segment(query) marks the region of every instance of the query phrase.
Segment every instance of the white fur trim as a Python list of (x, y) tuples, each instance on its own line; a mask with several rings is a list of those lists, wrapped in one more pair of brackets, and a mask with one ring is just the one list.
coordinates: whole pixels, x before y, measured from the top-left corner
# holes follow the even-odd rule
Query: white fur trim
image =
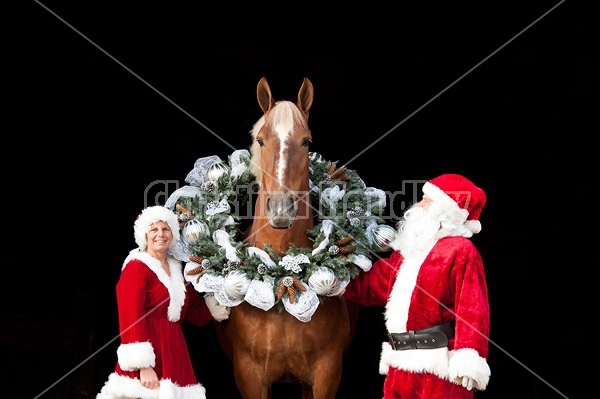
[(206, 399), (206, 395), (205, 388), (201, 384), (197, 384), (184, 387), (181, 387), (173, 383), (171, 380), (166, 379), (160, 381), (159, 396), (160, 399)]
[(122, 376), (116, 373), (112, 373), (99, 393), (96, 397), (96, 399), (111, 399), (134, 398), (155, 399), (159, 399), (159, 390), (151, 390), (142, 386), (140, 380)]
[(491, 372), (486, 360), (478, 355), (476, 351), (472, 349), (462, 349), (454, 351), (449, 351), (447, 347), (432, 349), (421, 349), (394, 351), (388, 342), (383, 342), (379, 368), (379, 373), (383, 375), (387, 374), (390, 367), (410, 372), (419, 373), (430, 373), (458, 385), (462, 385), (462, 377), (465, 376), (474, 379), (474, 388), (480, 391), (485, 390), (489, 381)]
[(147, 246), (146, 233), (150, 230), (150, 226), (157, 221), (163, 221), (167, 223), (171, 229), (173, 237), (170, 247), (172, 247), (175, 242), (179, 240), (179, 223), (174, 212), (163, 206), (152, 206), (143, 210), (134, 224), (134, 234), (135, 242), (141, 250), (145, 250)]
[(455, 384), (462, 384), (462, 377), (466, 376), (474, 380), (474, 387), (478, 390), (485, 390), (489, 381), (491, 371), (486, 360), (479, 355), (478, 352), (470, 348), (465, 348), (453, 351), (452, 351), (449, 362), (448, 375), (449, 373), (448, 379)]
[(167, 311), (168, 319), (173, 322), (179, 321), (181, 315), (181, 310), (185, 301), (185, 297), (186, 291), (181, 262), (171, 256), (167, 256), (167, 260), (170, 265), (170, 277), (163, 268), (161, 262), (147, 253), (139, 250), (132, 250), (126, 260), (138, 259), (148, 266), (148, 268), (154, 272), (161, 283), (166, 287), (169, 293), (170, 299)]
[(386, 322), (386, 327), (388, 331), (396, 333), (407, 332), (406, 328), (409, 308), (411, 303), (411, 298), (416, 285), (417, 277), (424, 259), (430, 251), (435, 242), (434, 242), (431, 247), (424, 251), (410, 257), (404, 259), (397, 274), (394, 284), (387, 303), (386, 303), (384, 315)]
[(155, 367), (155, 355), (152, 344), (149, 342), (135, 342), (137, 343), (121, 344), (117, 350), (117, 358), (121, 369), (128, 371), (148, 367)]
[(476, 234), (480, 232), (482, 227), (481, 228), (481, 224), (479, 220), (468, 220), (465, 222), (465, 226), (474, 234)]
[(139, 248), (134, 248), (136, 249), (131, 250), (128, 255), (124, 261), (122, 265), (122, 271), (131, 259), (137, 259), (137, 255), (141, 252)]
[[(386, 361), (384, 361), (383, 353), (388, 353), (384, 350), (383, 349), (380, 355), (379, 370), (379, 374), (382, 375), (387, 375), (390, 366), (386, 358)], [(382, 344), (385, 346), (385, 343)]]
[(416, 373), (431, 373), (443, 379), (448, 380), (448, 362), (449, 352), (447, 347), (431, 349), (425, 349), (403, 350), (399, 351), (393, 350), (388, 342), (383, 342), (379, 369), (380, 373), (392, 367), (403, 370)]
[(96, 399), (116, 399), (131, 398), (154, 399), (206, 399), (206, 391), (204, 386), (197, 384), (184, 387), (179, 386), (168, 379), (161, 380), (159, 383), (159, 389), (148, 389), (142, 386), (139, 379), (135, 379), (112, 373), (98, 395), (97, 394)]
[(182, 263), (174, 258), (168, 257), (168, 262), (170, 266), (170, 285), (169, 292), (171, 298), (168, 309), (168, 317), (170, 321), (178, 321), (181, 316), (181, 310), (184, 304), (185, 300), (186, 291), (184, 278), (182, 272)]
[(438, 204), (438, 209), (443, 209), (450, 219), (452, 221), (460, 225), (464, 224), (469, 215), (468, 211), (459, 207), (456, 201), (455, 201), (442, 190), (429, 182), (426, 182), (423, 187), (422, 191), (434, 200), (434, 202)]

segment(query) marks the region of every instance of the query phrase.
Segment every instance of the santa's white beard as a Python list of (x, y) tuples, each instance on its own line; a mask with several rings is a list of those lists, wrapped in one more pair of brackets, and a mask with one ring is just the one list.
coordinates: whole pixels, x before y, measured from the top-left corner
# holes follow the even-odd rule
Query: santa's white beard
[(402, 218), (398, 223), (398, 235), (394, 241), (390, 243), (390, 247), (401, 252), (404, 258), (414, 253), (420, 253), (425, 250), (429, 250), (434, 242), (438, 239), (437, 233), (440, 231), (440, 219), (431, 212), (429, 212), (417, 204), (413, 204), (410, 208), (406, 210)]

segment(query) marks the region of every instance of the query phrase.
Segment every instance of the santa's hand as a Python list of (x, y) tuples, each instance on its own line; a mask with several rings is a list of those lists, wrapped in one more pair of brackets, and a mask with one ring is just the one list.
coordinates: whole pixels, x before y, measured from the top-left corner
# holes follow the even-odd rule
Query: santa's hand
[(205, 296), (205, 301), (210, 312), (215, 320), (220, 322), (224, 320), (228, 319), (230, 310), (228, 306), (220, 305), (214, 295), (209, 296)]
[(469, 391), (473, 389), (474, 381), (475, 380), (471, 378), (466, 376), (463, 376), (462, 379), (462, 386), (468, 390), (470, 390)]

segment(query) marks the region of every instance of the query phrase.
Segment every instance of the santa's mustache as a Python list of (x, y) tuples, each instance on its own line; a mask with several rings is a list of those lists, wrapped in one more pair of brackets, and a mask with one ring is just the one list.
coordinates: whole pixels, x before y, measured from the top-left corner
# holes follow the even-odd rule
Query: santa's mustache
[(417, 204), (415, 204), (406, 210), (402, 218), (397, 225), (398, 237), (389, 245), (394, 249), (406, 252), (428, 248), (431, 242), (435, 240), (436, 234), (439, 230), (440, 222), (436, 219), (432, 213)]

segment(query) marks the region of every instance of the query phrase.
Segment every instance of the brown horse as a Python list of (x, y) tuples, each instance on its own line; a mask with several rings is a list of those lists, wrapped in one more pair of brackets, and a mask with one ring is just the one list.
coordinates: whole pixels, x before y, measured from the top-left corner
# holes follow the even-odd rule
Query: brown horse
[[(303, 399), (334, 399), (342, 374), (342, 357), (351, 341), (359, 308), (338, 295), (324, 298), (308, 322), (301, 321), (290, 314), (274, 307), (266, 311), (245, 302), (231, 308), (230, 319), (216, 324), (220, 343), (232, 362), (236, 384), (244, 399), (270, 399), (274, 382), (300, 382)], [(309, 110), (313, 101), (313, 84), (305, 78), (299, 91), (296, 103), (285, 101), (275, 102), (266, 79), (262, 77), (257, 86), (257, 100), (264, 114), (254, 126), (252, 133), (254, 141), (251, 147), (251, 169), (259, 184), (252, 222), (243, 237), (245, 243), (263, 249), (269, 246), (280, 256), (293, 245), (300, 248), (313, 246), (306, 232), (315, 225), (310, 201), (309, 174), (309, 148), (312, 138), (308, 123)]]

